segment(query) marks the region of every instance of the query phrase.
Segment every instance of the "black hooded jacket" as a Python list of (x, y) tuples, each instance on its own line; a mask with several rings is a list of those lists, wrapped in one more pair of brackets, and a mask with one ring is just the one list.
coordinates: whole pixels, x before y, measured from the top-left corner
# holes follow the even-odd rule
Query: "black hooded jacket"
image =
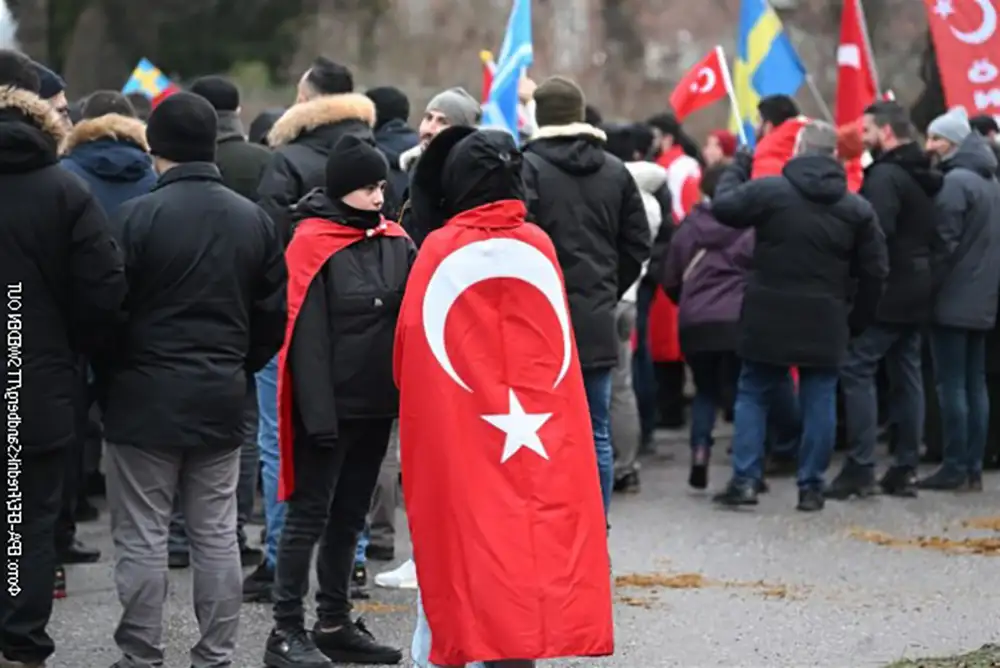
[(584, 369), (611, 368), (617, 363), (619, 340), (615, 326), (615, 309), (623, 294), (640, 276), (643, 263), (649, 258), (652, 240), (641, 195), (633, 177), (623, 163), (603, 149), (604, 133), (586, 124), (544, 127), (525, 147), (524, 175), (530, 218), (552, 238), (564, 275), (581, 364)]
[[(374, 236), (354, 243), (336, 253), (328, 260), (309, 286), (297, 317), (289, 351), (296, 415), (295, 435), (315, 444), (333, 446), (338, 438), (338, 425), (341, 420), (395, 418), (398, 413), (398, 392), (394, 382), (392, 369), (395, 328), (409, 271), (416, 257), (416, 248), (407, 237)], [(358, 211), (328, 197), (323, 189), (315, 189), (296, 206), (296, 219), (318, 218), (361, 229), (372, 229), (380, 223), (380, 213)]]
[(751, 166), (739, 160), (727, 168), (720, 179), (711, 207), (717, 221), (736, 228), (755, 227), (756, 242), (742, 308), (739, 356), (749, 361), (788, 366), (823, 367), (834, 370), (841, 364), (851, 331), (861, 331), (874, 320), (885, 276), (888, 272), (885, 239), (872, 208), (863, 198), (848, 192), (845, 170), (835, 159), (821, 156), (802, 156), (788, 161), (780, 177), (761, 178), (747, 183)]
[(8, 419), (8, 445), (22, 447), (25, 454), (51, 451), (73, 443), (80, 353), (92, 354), (110, 338), (119, 319), (127, 287), (121, 252), (111, 236), (103, 210), (80, 178), (58, 166), (57, 146), (64, 137), (60, 122), (49, 105), (30, 92), (0, 87), (0, 201), (4, 210), (0, 218), (0, 276), (4, 285), (6, 340), (5, 407), (22, 420), (16, 426)]
[(886, 238), (889, 264), (889, 272), (878, 311), (878, 321), (896, 324), (920, 324), (929, 321), (933, 311), (934, 294), (943, 277), (941, 273), (947, 254), (938, 232), (938, 217), (934, 199), (943, 186), (944, 175), (932, 166), (929, 158), (916, 143), (910, 142), (883, 153), (867, 168), (860, 194), (872, 205)]
[(325, 187), (325, 173), (328, 157), (337, 141), (346, 134), (353, 134), (375, 145), (372, 129), (375, 123), (375, 105), (366, 95), (350, 93), (337, 95), (324, 96), (293, 106), (275, 122), (268, 135), (268, 145), (274, 150), (269, 163), (264, 170), (258, 189), (259, 203), (274, 222), (285, 246), (290, 239), (290, 229), (295, 217), (293, 207), (314, 188)]

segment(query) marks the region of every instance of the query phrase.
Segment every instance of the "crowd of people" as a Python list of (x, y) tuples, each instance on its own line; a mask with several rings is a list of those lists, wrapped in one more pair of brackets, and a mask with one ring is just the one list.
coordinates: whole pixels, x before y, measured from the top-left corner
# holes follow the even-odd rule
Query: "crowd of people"
[[(1000, 358), (996, 320), (1000, 288), (1000, 191), (996, 121), (953, 108), (920, 130), (897, 101), (875, 101), (856, 125), (840, 128), (803, 116), (791, 97), (764, 97), (754, 150), (718, 129), (699, 147), (669, 112), (638, 122), (605, 122), (570, 78), (524, 79), (518, 97), (534, 118), (519, 138), (480, 126), (480, 102), (459, 86), (433, 96), (414, 130), (407, 95), (390, 85), (357, 92), (350, 69), (321, 56), (303, 73), (289, 108), (266, 110), (244, 127), (238, 86), (224, 76), (205, 76), (153, 107), (146, 98), (99, 90), (70, 103), (59, 75), (14, 50), (0, 53), (0, 264), (7, 291), (8, 488), (19, 489), (22, 555), (3, 595), (0, 667), (42, 667), (55, 648), (46, 630), (54, 599), (66, 596), (65, 564), (95, 562), (102, 554), (75, 538), (76, 522), (97, 519), (87, 495), (101, 486), (109, 509), (121, 619), (113, 634), (123, 668), (162, 666), (168, 568), (190, 568), (200, 637), (189, 656), (195, 668), (231, 666), (242, 604), (272, 604), (274, 627), (262, 650), (270, 668), (322, 668), (341, 663), (396, 665), (404, 656), (352, 615), (351, 600), (369, 596), (368, 560), (396, 561), (396, 511), (404, 495), (415, 556), (374, 579), (379, 586), (420, 589), (419, 617), (411, 654), (418, 666), (520, 668), (540, 658), (612, 653), (607, 523), (613, 493), (640, 489), (640, 454), (656, 448), (656, 428), (690, 428), (690, 487), (707, 489), (717, 418), (733, 422), (732, 476), (712, 499), (723, 506), (753, 506), (783, 466), (796, 471), (799, 511), (820, 511), (827, 501), (877, 493), (910, 498), (920, 490), (980, 491), (984, 466), (1000, 464), (1000, 435), (991, 428), (989, 376)], [(508, 542), (543, 552), (547, 570), (526, 581), (497, 556)], [(316, 552), (317, 622), (308, 629), (304, 607)], [(246, 533), (259, 495), (263, 508), (261, 550)], [(562, 477), (539, 488), (535, 467), (559, 459)], [(498, 529), (469, 532), (465, 509), (495, 518)], [(450, 324), (449, 309), (466, 291), (473, 318)], [(843, 467), (829, 482), (825, 476), (838, 440), (847, 451)], [(548, 306), (506, 282), (487, 287), (497, 277), (538, 287)], [(877, 478), (877, 443), (887, 440), (893, 463)], [(917, 477), (922, 458), (941, 462), (934, 474)], [(481, 447), (505, 432), (501, 453)], [(519, 530), (548, 537), (519, 544)]]

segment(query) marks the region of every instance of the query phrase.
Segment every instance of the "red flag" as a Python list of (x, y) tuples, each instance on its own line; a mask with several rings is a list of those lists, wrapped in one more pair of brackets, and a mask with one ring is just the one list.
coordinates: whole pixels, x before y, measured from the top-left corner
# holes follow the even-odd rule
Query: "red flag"
[[(286, 334), (278, 359), (277, 403), (280, 464), (278, 498), (282, 501), (287, 500), (294, 490), (293, 447), (294, 436), (293, 423), (293, 397), (290, 372), (287, 362), (287, 354), (293, 337), (295, 322), (310, 285), (327, 260), (341, 250), (370, 236), (367, 231), (326, 220), (313, 218), (304, 220), (299, 223), (285, 254), (288, 273)], [(403, 228), (393, 222), (383, 221), (382, 225), (375, 228), (375, 233), (393, 237), (406, 236)]]
[(606, 529), (588, 407), (562, 276), (552, 241), (537, 227), (525, 222), (526, 209), (520, 201), (501, 201), (464, 212), (426, 238), (411, 272), (397, 325), (393, 370), (400, 390), (400, 430), (405, 499), (423, 605), (432, 633), (430, 661), (436, 665), (464, 665), (472, 661), (517, 657), (537, 659), (576, 656), (605, 656), (613, 653), (613, 625)]
[(687, 72), (678, 83), (671, 95), (669, 100), (678, 120), (681, 121), (691, 113), (726, 98), (727, 93), (725, 81), (728, 76), (728, 72), (721, 47), (716, 47), (706, 57)]
[(840, 40), (837, 52), (838, 76), (836, 99), (835, 121), (838, 126), (846, 125), (855, 121), (863, 115), (864, 111), (877, 97), (877, 85), (874, 79), (874, 61), (868, 45), (868, 41), (863, 12), (859, 0), (845, 0), (843, 7)]
[(154, 109), (164, 100), (175, 93), (180, 92), (181, 88), (172, 83), (171, 83), (151, 100), (151, 107)]
[(480, 52), (480, 56), (483, 68), (482, 75), (482, 84), (481, 103), (485, 104), (489, 97), (493, 78), (496, 66), (491, 51), (484, 50)]
[(998, 30), (997, 2), (988, 0), (925, 0), (942, 83), (948, 107), (965, 106), (970, 116), (981, 114), (1000, 115), (1000, 60), (996, 57), (1000, 50), (1000, 34)]

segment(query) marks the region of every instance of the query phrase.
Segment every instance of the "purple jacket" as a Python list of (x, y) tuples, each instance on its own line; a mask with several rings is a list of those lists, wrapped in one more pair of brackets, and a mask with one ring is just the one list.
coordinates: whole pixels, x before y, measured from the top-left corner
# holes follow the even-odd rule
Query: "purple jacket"
[(701, 203), (696, 206), (674, 233), (662, 264), (661, 283), (665, 291), (679, 306), (679, 323), (681, 347), (685, 355), (698, 352), (737, 350), (739, 338), (739, 323), (746, 282), (754, 247), (754, 229), (738, 229), (722, 225), (713, 217), (709, 204)]

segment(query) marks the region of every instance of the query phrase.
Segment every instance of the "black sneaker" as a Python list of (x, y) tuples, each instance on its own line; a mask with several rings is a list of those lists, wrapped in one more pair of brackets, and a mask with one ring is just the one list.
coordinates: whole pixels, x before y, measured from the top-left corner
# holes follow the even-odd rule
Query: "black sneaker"
[(314, 627), (313, 638), (318, 648), (334, 663), (373, 665), (396, 665), (402, 661), (402, 652), (397, 649), (377, 643), (374, 637), (360, 618), (355, 622), (344, 625), (334, 631), (323, 631), (319, 622)]
[(333, 668), (333, 664), (317, 647), (310, 633), (302, 629), (288, 630), (272, 629), (267, 641), (264, 658), (265, 668)]
[(735, 480), (731, 480), (723, 491), (715, 495), (712, 499), (714, 503), (725, 506), (733, 507), (757, 505), (758, 501), (757, 497), (758, 493), (755, 483), (742, 482)]
[(240, 552), (241, 566), (245, 568), (260, 566), (264, 559), (264, 554), (262, 550), (245, 545), (240, 547)]
[(888, 469), (879, 482), (879, 486), (884, 494), (902, 498), (915, 498), (918, 494), (915, 471), (908, 467), (893, 467)]
[(243, 601), (249, 603), (270, 603), (272, 600), (272, 591), (274, 580), (274, 572), (264, 560), (244, 581), (243, 584)]
[(367, 570), (365, 564), (360, 562), (356, 562), (352, 574), (350, 585), (350, 599), (361, 600), (369, 599), (371, 595), (367, 592), (368, 578)]
[(641, 487), (638, 471), (633, 471), (617, 479), (614, 484), (614, 491), (620, 493), (638, 493)]
[(799, 491), (798, 503), (796, 509), (803, 512), (816, 512), (822, 510), (825, 505), (824, 493), (821, 490), (809, 488), (811, 489), (803, 489)]
[(705, 447), (695, 447), (692, 451), (692, 461), (690, 469), (688, 483), (693, 489), (702, 490), (706, 489), (708, 485), (708, 477), (709, 449)]
[(770, 488), (766, 480), (762, 478), (755, 483), (755, 487), (757, 494), (766, 494), (770, 492)]
[(836, 500), (846, 500), (854, 496), (863, 498), (873, 495), (875, 491), (875, 485), (874, 474), (870, 467), (862, 466), (848, 459), (839, 473), (825, 491), (825, 498)]
[(926, 478), (922, 479), (917, 482), (917, 487), (920, 489), (938, 491), (960, 491), (967, 488), (968, 484), (968, 477), (964, 474), (942, 466), (937, 471)]
[(66, 573), (63, 565), (58, 565), (55, 567), (53, 599), (61, 599), (66, 598), (67, 594), (66, 587)]
[(394, 560), (395, 558), (394, 548), (377, 545), (369, 543), (365, 551), (366, 558), (372, 560), (390, 562)]
[(168, 555), (168, 569), (187, 569), (190, 565), (190, 556), (188, 552), (170, 552)]

